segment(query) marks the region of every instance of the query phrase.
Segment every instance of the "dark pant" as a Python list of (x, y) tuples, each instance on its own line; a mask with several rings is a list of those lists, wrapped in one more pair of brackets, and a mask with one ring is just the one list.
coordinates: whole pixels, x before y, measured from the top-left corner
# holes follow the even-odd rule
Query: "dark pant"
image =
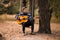
[(29, 21), (27, 22), (22, 24), (23, 27), (22, 28), (23, 33), (25, 33), (25, 27), (27, 27), (31, 26), (31, 32), (35, 31), (34, 30), (34, 21)]

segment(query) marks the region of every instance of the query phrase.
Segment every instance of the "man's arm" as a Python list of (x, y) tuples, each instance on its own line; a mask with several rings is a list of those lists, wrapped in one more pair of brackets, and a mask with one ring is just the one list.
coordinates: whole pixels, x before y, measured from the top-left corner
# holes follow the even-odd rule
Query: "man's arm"
[(34, 20), (34, 19), (30, 13), (28, 14), (28, 18), (30, 21)]
[(21, 19), (18, 17), (24, 14), (21, 12), (22, 13), (16, 14), (15, 18), (19, 20)]
[(15, 18), (19, 20), (19, 14), (16, 14)]

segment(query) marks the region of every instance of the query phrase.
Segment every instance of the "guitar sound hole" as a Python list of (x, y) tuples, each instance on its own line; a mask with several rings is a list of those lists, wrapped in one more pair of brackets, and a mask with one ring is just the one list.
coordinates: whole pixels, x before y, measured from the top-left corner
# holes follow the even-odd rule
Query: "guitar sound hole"
[(23, 18), (23, 20), (26, 20), (26, 18)]

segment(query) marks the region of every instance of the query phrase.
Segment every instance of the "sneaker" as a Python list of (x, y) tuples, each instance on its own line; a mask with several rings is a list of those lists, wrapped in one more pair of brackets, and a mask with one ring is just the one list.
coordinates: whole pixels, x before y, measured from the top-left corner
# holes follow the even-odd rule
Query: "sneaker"
[(33, 33), (32, 31), (31, 35), (35, 35), (34, 31)]
[(23, 33), (23, 36), (26, 36), (26, 33)]

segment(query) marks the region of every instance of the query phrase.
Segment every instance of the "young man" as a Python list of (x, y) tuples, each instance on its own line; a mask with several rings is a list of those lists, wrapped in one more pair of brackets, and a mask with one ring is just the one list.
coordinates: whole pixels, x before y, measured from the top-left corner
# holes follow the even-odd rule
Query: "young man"
[(22, 27), (23, 25), (22, 30), (25, 35), (25, 27), (27, 27), (31, 26), (31, 34), (34, 34), (34, 20), (32, 16), (29, 12), (27, 8), (28, 7), (24, 7), (23, 6), (22, 11), (19, 15), (16, 15), (16, 17), (19, 21), (21, 19), (17, 16), (25, 15), (28, 16), (28, 21), (24, 23), (22, 23)]

